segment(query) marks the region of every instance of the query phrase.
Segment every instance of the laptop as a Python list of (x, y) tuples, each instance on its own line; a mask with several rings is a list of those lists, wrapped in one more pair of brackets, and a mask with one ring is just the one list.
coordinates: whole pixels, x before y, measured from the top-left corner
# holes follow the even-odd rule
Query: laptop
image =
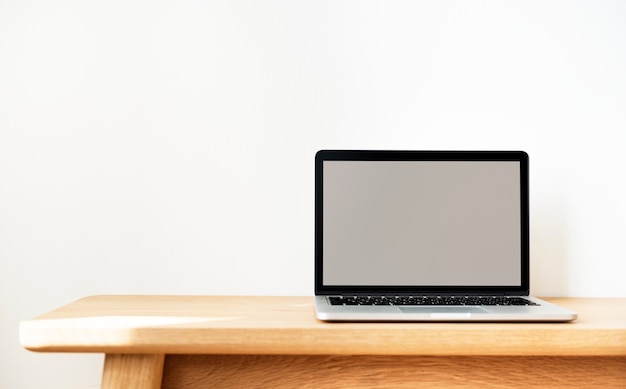
[(315, 303), (317, 319), (327, 321), (568, 321), (576, 319), (577, 313), (529, 295), (529, 157), (524, 151), (411, 151), (321, 150), (315, 156)]

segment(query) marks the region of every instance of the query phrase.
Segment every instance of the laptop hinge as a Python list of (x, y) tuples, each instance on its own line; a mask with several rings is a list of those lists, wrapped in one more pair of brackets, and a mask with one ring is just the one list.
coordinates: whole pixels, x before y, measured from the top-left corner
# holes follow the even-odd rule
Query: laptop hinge
[(397, 296), (401, 297), (416, 296), (527, 296), (528, 294), (517, 292), (492, 292), (488, 291), (476, 292), (457, 291), (459, 292), (387, 292), (372, 292), (368, 293), (358, 292), (324, 293), (324, 295), (329, 296), (354, 297), (381, 296), (393, 297)]

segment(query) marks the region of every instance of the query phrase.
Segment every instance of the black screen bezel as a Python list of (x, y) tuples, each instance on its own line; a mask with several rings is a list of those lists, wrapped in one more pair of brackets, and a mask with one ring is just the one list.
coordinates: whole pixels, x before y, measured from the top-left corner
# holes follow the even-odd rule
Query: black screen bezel
[[(373, 150), (319, 150), (315, 156), (315, 295), (356, 295), (369, 294), (402, 295), (421, 294), (480, 295), (484, 294), (497, 295), (529, 295), (529, 177), (528, 154), (523, 151), (405, 151)], [(521, 285), (499, 286), (429, 286), (411, 285), (395, 286), (365, 285), (361, 286), (343, 285), (323, 285), (323, 278), (323, 165), (324, 161), (516, 161), (520, 163), (520, 181), (521, 251), (520, 255), (521, 277)]]

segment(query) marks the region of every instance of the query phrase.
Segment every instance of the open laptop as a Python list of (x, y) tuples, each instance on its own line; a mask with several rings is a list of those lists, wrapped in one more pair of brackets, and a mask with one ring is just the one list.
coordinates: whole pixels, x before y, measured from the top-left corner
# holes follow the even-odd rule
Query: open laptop
[(529, 180), (528, 155), (521, 151), (393, 151), (321, 150), (315, 156), (315, 301), (317, 318), (326, 321), (568, 321), (576, 319), (576, 313), (529, 295)]

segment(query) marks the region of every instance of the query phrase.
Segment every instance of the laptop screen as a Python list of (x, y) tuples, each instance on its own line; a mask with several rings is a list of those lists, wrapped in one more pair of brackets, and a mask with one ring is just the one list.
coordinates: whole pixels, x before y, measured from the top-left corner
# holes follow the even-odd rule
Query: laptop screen
[(527, 214), (524, 210), (522, 195), (527, 188), (524, 178), (527, 168), (519, 154), (484, 152), (355, 152), (328, 152), (318, 163), (318, 193), (316, 262), (323, 275), (316, 280), (324, 287), (348, 288), (353, 287), (406, 288), (415, 287), (427, 289), (448, 288), (493, 288), (522, 287), (524, 278), (523, 255), (527, 255), (527, 236), (524, 231)]

